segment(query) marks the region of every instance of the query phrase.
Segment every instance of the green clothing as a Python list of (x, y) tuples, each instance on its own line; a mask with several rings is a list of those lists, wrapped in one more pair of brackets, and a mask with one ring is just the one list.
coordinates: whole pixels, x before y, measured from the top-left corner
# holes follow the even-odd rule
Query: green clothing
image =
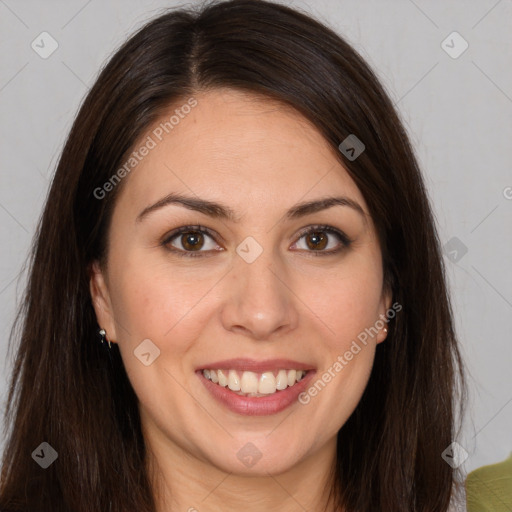
[(465, 482), (466, 492), (467, 512), (512, 512), (512, 452), (509, 457), (503, 462), (478, 468), (468, 474)]

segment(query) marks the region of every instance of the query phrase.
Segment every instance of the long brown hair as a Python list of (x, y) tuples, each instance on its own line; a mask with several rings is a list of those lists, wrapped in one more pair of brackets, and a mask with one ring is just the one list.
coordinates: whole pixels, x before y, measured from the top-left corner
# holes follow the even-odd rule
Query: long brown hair
[[(198, 92), (221, 87), (235, 88), (263, 95), (291, 106), (312, 122), (328, 141), (363, 194), (375, 224), (381, 244), (385, 278), (402, 310), (390, 323), (387, 341), (378, 345), (372, 374), (359, 405), (338, 434), (337, 460), (329, 493), (336, 508), (352, 512), (446, 512), (458, 475), (440, 455), (456, 436), (457, 403), (463, 413), (465, 382), (446, 285), (440, 246), (424, 183), (404, 127), (389, 98), (371, 69), (344, 39), (309, 16), (285, 6), (261, 0), (234, 0), (167, 12), (152, 20), (130, 38), (107, 63), (83, 102), (60, 157), (32, 249), (27, 288), (11, 338), (16, 354), (5, 417), (6, 442), (0, 484), (0, 509), (28, 512), (152, 512), (155, 505), (145, 465), (146, 455), (136, 396), (125, 372), (117, 345), (108, 353), (98, 341), (98, 326), (90, 299), (88, 267), (92, 261), (104, 258), (110, 218), (121, 184), (99, 201), (93, 192), (109, 180), (144, 133), (169, 105), (178, 104)], [(44, 470), (30, 456), (43, 441), (49, 443), (58, 453), (57, 461)], [(355, 160), (346, 159), (337, 146), (352, 133), (365, 144), (365, 151)]]

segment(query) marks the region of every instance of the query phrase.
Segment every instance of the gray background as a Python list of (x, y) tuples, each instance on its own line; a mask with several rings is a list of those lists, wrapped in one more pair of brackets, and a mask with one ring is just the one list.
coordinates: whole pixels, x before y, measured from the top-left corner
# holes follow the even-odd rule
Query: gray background
[[(512, 175), (510, 162), (512, 98), (511, 34), (512, 4), (510, 0), (455, 1), (397, 0), (314, 0), (284, 2), (311, 13), (348, 39), (376, 71), (399, 110), (411, 138), (427, 182), (435, 210), (442, 244), (448, 244), (445, 255), (458, 328), (470, 377), (470, 403), (462, 434), (456, 439), (470, 454), (463, 467), (466, 471), (503, 460), (512, 450), (512, 350), (510, 320), (512, 313)], [(0, 262), (0, 402), (3, 412), (12, 358), (5, 360), (10, 329), (25, 278), (20, 274), (60, 151), (80, 103), (105, 60), (129, 34), (164, 8), (185, 4), (170, 1), (100, 0), (35, 1), (0, 0), (0, 158), (0, 239), (2, 243)], [(44, 60), (30, 45), (45, 30), (59, 43), (56, 51)], [(454, 30), (460, 33), (470, 46), (457, 58), (450, 57), (441, 44)], [(456, 52), (463, 47), (453, 36), (446, 42)]]

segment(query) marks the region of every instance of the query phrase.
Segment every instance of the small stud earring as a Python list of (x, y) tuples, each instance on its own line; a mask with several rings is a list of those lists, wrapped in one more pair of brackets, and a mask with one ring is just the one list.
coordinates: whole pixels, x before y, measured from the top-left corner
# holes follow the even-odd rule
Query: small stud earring
[(110, 350), (111, 348), (111, 344), (110, 340), (107, 340), (106, 336), (106, 332), (104, 329), (100, 329), (99, 334), (101, 337), (101, 342), (103, 345), (104, 341), (108, 341), (107, 342)]

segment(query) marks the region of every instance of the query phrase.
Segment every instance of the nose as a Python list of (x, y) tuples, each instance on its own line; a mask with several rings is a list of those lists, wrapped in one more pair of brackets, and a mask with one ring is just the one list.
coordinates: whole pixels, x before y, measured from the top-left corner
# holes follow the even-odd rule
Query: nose
[(226, 330), (248, 336), (256, 340), (268, 340), (277, 335), (282, 335), (296, 328), (298, 323), (298, 316), (296, 298), (290, 285), (284, 267), (271, 255), (271, 251), (264, 251), (253, 263), (248, 263), (236, 255), (233, 271), (229, 273), (229, 279), (221, 315), (223, 325)]

